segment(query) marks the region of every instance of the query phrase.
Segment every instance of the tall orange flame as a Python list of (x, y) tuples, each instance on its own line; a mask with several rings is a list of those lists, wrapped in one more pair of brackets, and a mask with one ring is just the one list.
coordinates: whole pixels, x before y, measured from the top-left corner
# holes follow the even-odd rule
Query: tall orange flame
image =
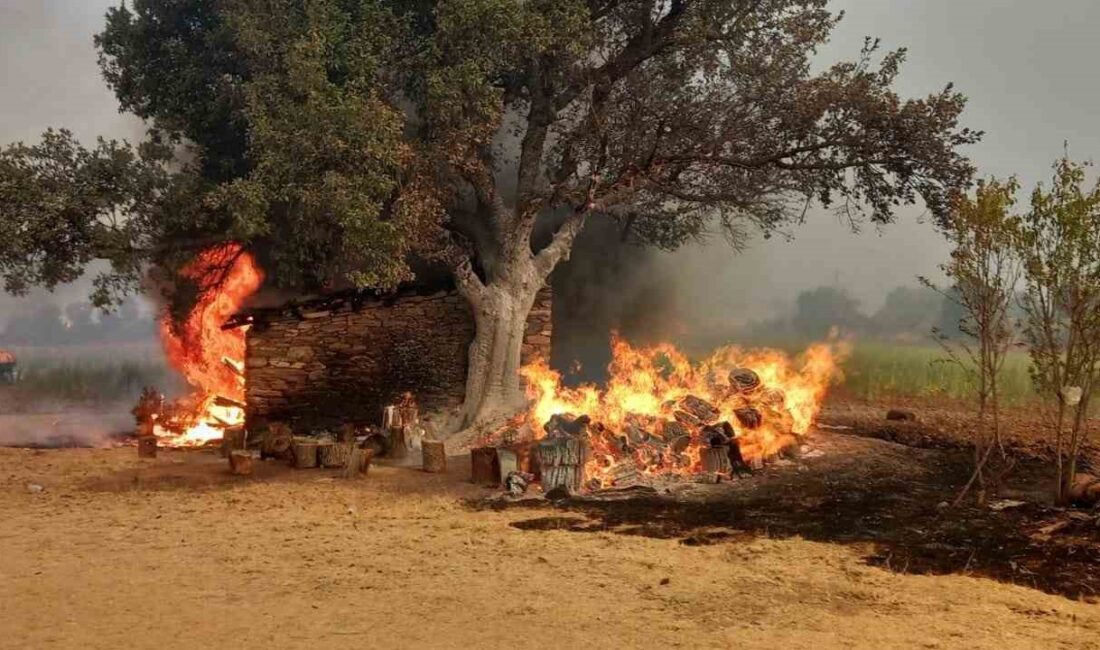
[(179, 324), (166, 314), (160, 324), (161, 342), (169, 363), (180, 372), (195, 390), (192, 395), (178, 403), (170, 416), (171, 422), (163, 422), (158, 432), (172, 438), (171, 443), (184, 445), (199, 444), (222, 437), (225, 428), (244, 423), (244, 412), (240, 405), (245, 398), (245, 382), (243, 372), (246, 327), (223, 331), (222, 327), (262, 284), (263, 274), (252, 256), (235, 242), (203, 250), (181, 271), (181, 275), (195, 283), (199, 291), (198, 300), (186, 319)]

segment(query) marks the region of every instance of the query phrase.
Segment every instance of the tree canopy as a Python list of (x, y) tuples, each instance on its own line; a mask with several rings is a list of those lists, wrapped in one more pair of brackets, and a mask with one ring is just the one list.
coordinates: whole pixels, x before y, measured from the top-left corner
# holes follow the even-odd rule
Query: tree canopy
[[(409, 278), (414, 258), (447, 265), (479, 321), (470, 373), (493, 375), (480, 383), (515, 393), (520, 333), (535, 292), (564, 258), (588, 218), (612, 219), (627, 240), (670, 249), (717, 231), (739, 244), (750, 227), (769, 231), (801, 218), (814, 202), (885, 223), (899, 206), (922, 202), (937, 219), (947, 214), (950, 193), (969, 184), (973, 169), (959, 149), (981, 137), (958, 123), (966, 100), (949, 85), (923, 99), (903, 99), (892, 89), (906, 52), (880, 50), (877, 41), (867, 40), (854, 60), (815, 70), (815, 55), (840, 19), (820, 0), (142, 0), (110, 10), (98, 42), (101, 66), (122, 107), (149, 121), (151, 140), (139, 150), (111, 142), (86, 151), (65, 135), (48, 135), (40, 147), (13, 146), (3, 152), (0, 197), (6, 227), (21, 234), (0, 246), (0, 269), (12, 290), (69, 280), (93, 256), (111, 259), (114, 271), (101, 279), (101, 301), (134, 285), (144, 267), (172, 273), (202, 246), (230, 239), (259, 254), (270, 281), (311, 290), (343, 284), (387, 287)], [(75, 242), (58, 226), (76, 221), (86, 229)], [(51, 197), (60, 181), (70, 197), (62, 211)]]

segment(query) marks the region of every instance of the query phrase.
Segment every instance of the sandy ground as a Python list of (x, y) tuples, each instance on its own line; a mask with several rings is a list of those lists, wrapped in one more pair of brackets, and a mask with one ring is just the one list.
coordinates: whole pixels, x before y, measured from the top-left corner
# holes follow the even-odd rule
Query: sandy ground
[[(209, 648), (261, 646), (271, 648), (783, 648), (1100, 648), (1100, 607), (976, 577), (900, 575), (865, 565), (856, 548), (791, 539), (751, 538), (708, 546), (606, 532), (524, 531), (513, 524), (548, 514), (541, 510), (474, 511), (463, 500), (488, 493), (463, 482), (469, 466), (455, 461), (450, 474), (430, 476), (410, 469), (376, 466), (365, 480), (346, 482), (317, 471), (293, 472), (267, 462), (252, 479), (229, 478), (220, 458), (200, 451), (163, 453), (154, 461), (139, 461), (133, 448), (106, 450), (0, 450), (0, 648)], [(28, 492), (28, 483), (44, 486), (42, 492)]]

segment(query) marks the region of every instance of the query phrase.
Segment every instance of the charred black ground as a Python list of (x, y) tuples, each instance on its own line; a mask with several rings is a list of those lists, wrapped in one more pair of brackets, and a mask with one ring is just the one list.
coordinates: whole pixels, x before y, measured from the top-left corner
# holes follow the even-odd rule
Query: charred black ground
[[(861, 436), (824, 433), (813, 436), (813, 448), (823, 453), (780, 462), (750, 477), (718, 485), (692, 485), (667, 494), (611, 500), (580, 497), (554, 503), (556, 511), (513, 524), (522, 530), (566, 530), (580, 533), (604, 531), (661, 538), (677, 538), (689, 545), (735, 542), (748, 536), (793, 537), (858, 546), (869, 563), (896, 571), (923, 574), (968, 574), (1023, 585), (1072, 598), (1093, 598), (1100, 594), (1100, 513), (1056, 509), (1045, 503), (1050, 480), (1040, 462), (1021, 459), (1015, 472), (1013, 493), (1004, 495), (1025, 503), (1001, 510), (973, 505), (947, 509), (941, 504), (951, 501), (968, 478), (969, 454), (961, 449), (921, 449)], [(494, 501), (478, 507), (548, 507), (530, 502), (511, 503)]]

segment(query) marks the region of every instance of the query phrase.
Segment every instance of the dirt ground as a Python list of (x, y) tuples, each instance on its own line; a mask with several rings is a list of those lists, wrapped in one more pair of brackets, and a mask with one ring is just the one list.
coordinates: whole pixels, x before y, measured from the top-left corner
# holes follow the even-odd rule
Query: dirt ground
[[(879, 440), (824, 434), (812, 443), (819, 454), (778, 464), (763, 474), (730, 486), (692, 486), (673, 498), (504, 505), (490, 499), (494, 492), (468, 484), (469, 459), (453, 458), (448, 475), (427, 475), (410, 468), (376, 466), (365, 480), (345, 481), (319, 470), (295, 472), (276, 462), (262, 462), (253, 478), (230, 477), (220, 457), (208, 452), (164, 452), (154, 461), (139, 461), (133, 448), (41, 450), (0, 449), (0, 648), (185, 648), (257, 645), (272, 648), (505, 648), (529, 647), (662, 648), (1100, 648), (1100, 606), (982, 576), (981, 557), (944, 575), (916, 575), (882, 552), (920, 538), (921, 519), (890, 523), (892, 508), (925, 508), (929, 468), (950, 466), (936, 450), (914, 450)], [(893, 504), (887, 491), (909, 484), (920, 497)], [(865, 467), (862, 493), (841, 478), (861, 476), (851, 468)], [(944, 544), (930, 523), (929, 545)]]

